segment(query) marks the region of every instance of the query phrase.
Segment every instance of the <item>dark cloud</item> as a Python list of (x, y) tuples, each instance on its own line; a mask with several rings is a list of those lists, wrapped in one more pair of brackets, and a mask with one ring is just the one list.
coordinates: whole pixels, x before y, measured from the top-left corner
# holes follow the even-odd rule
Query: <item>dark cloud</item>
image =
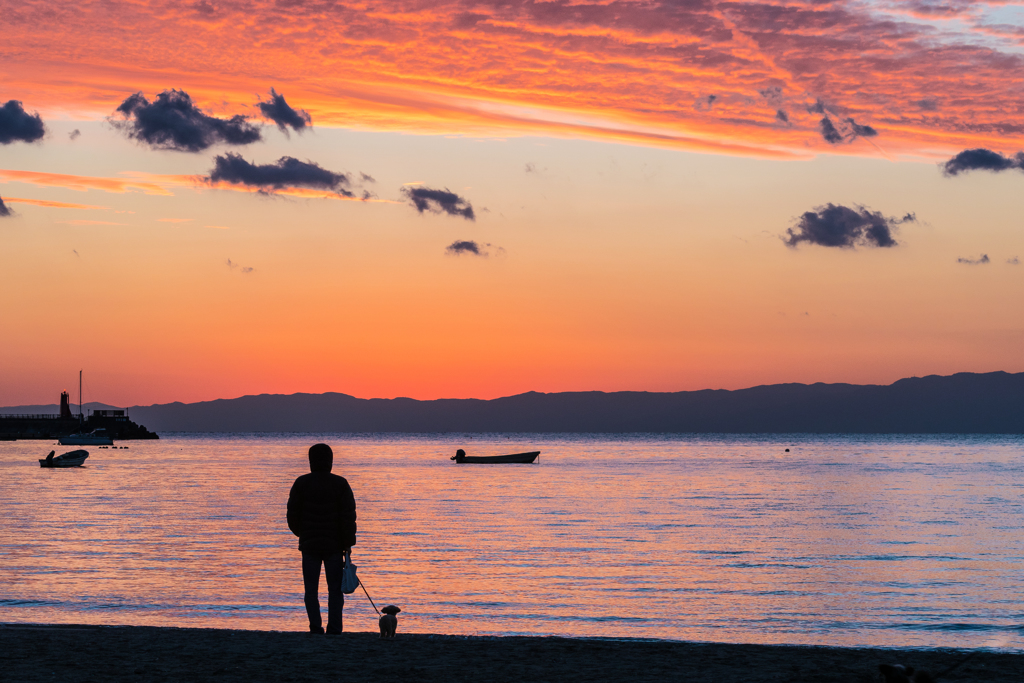
[(871, 126), (859, 124), (851, 117), (843, 117), (841, 109), (828, 104), (821, 99), (817, 99), (814, 104), (807, 106), (807, 112), (814, 114), (820, 114), (824, 117), (819, 121), (819, 129), (823, 139), (832, 144), (838, 144), (842, 142), (851, 142), (859, 137), (874, 137), (878, 135), (878, 131)]
[(784, 123), (789, 123), (789, 117), (785, 111), (779, 108), (776, 113), (776, 119)]
[(488, 243), (480, 243), (470, 240), (458, 240), (447, 246), (445, 250), (446, 254), (455, 256), (467, 254), (487, 258), (490, 254), (490, 249), (495, 248), (497, 256), (501, 256), (505, 254), (505, 249)]
[(216, 14), (217, 10), (216, 6), (205, 0), (200, 0), (200, 1), (192, 4), (193, 9), (202, 16), (210, 17)]
[(916, 214), (908, 213), (901, 218), (887, 217), (880, 213), (871, 211), (864, 207), (851, 208), (830, 203), (822, 207), (817, 207), (812, 211), (803, 213), (797, 220), (795, 227), (788, 229), (782, 240), (790, 247), (796, 247), (802, 242), (828, 247), (851, 248), (858, 245), (880, 247), (890, 247), (898, 245), (893, 235), (898, 225), (908, 222), (916, 222)]
[(703, 96), (694, 103), (693, 108), (699, 111), (710, 111), (715, 103), (719, 98), (717, 95), (711, 94), (712, 95)]
[(271, 98), (268, 102), (260, 101), (258, 106), (263, 116), (277, 125), (280, 130), (287, 132), (288, 127), (300, 133), (304, 131), (307, 126), (311, 126), (311, 117), (305, 110), (297, 110), (288, 105), (284, 97), (271, 88)]
[(846, 121), (851, 127), (853, 137), (873, 137), (878, 135), (877, 131), (869, 125), (861, 125), (856, 123), (853, 118), (847, 118)]
[(419, 213), (430, 211), (434, 213), (444, 213), (454, 216), (461, 216), (469, 220), (475, 220), (475, 213), (469, 201), (452, 192), (447, 189), (441, 190), (422, 187), (403, 187), (401, 191), (409, 200)]
[(931, 99), (922, 99), (911, 103), (917, 106), (920, 110), (925, 111), (937, 111), (939, 107), (937, 100)]
[(977, 265), (986, 264), (990, 263), (990, 257), (986, 254), (981, 254), (979, 258), (975, 259), (961, 257), (957, 259), (957, 263), (972, 265)]
[(831, 120), (827, 117), (823, 117), (820, 121), (820, 130), (823, 138), (828, 142), (832, 144), (837, 144), (843, 141), (843, 137), (835, 127)]
[(240, 269), (240, 273), (247, 274), (254, 272), (256, 268), (247, 266), (242, 266), (238, 263), (234, 262), (229, 258), (226, 262), (227, 266), (232, 270), (236, 268)]
[(213, 182), (224, 182), (247, 185), (265, 190), (277, 190), (292, 187), (302, 187), (329, 190), (348, 197), (354, 196), (346, 187), (350, 185), (350, 179), (346, 174), (332, 172), (312, 162), (305, 162), (286, 156), (271, 164), (255, 164), (247, 161), (239, 155), (231, 152), (215, 157), (215, 166), (206, 180)]
[(33, 142), (42, 138), (47, 133), (39, 113), (30, 114), (24, 110), (21, 102), (16, 100), (10, 100), (0, 108), (0, 144), (6, 145), (16, 141)]
[(77, 138), (81, 136), (81, 133), (79, 129), (75, 129), (69, 133), (69, 139), (73, 141), (77, 139)]
[(1020, 265), (1020, 262), (1021, 263), (1019, 258), (1017, 256), (1007, 259), (1006, 263), (1012, 265)]
[(456, 16), (453, 21), (453, 27), (459, 29), (467, 29), (475, 27), (479, 22), (484, 21), (490, 18), (489, 15), (466, 12)]
[(819, 98), (813, 105), (809, 105), (807, 108), (808, 113), (817, 114), (826, 114), (826, 104)]
[(360, 172), (360, 177), (363, 182), (376, 183), (376, 179), (366, 173)]
[(964, 172), (976, 170), (985, 170), (995, 172), (999, 172), (1012, 169), (1024, 170), (1024, 152), (1018, 152), (1014, 157), (1007, 157), (997, 152), (982, 148), (964, 150), (941, 165), (944, 174), (948, 176), (954, 176)]
[(113, 125), (131, 137), (158, 149), (194, 152), (199, 152), (219, 142), (235, 145), (249, 144), (262, 139), (259, 127), (248, 122), (245, 116), (236, 115), (226, 120), (204, 114), (193, 102), (186, 92), (179, 90), (168, 90), (159, 94), (152, 104), (140, 92), (130, 96), (115, 110), (124, 120), (109, 119)]
[(0, 196), (0, 217), (11, 217), (12, 213), (11, 209), (6, 205)]
[(467, 241), (462, 240), (454, 242), (446, 248), (446, 252), (451, 255), (472, 254), (479, 256), (486, 254), (478, 243), (474, 241)]
[(831, 144), (837, 144), (846, 141), (852, 141), (858, 137), (873, 137), (878, 135), (877, 131), (870, 126), (858, 124), (852, 117), (840, 119), (838, 125), (827, 115), (820, 120), (820, 131), (824, 139)]

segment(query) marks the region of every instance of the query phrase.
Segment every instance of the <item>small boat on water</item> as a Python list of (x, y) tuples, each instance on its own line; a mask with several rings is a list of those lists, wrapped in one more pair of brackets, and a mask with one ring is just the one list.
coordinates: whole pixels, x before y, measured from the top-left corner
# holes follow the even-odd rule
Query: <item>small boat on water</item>
[(449, 458), (459, 464), (533, 464), (541, 452), (539, 451), (493, 456), (467, 456), (464, 450), (459, 449), (455, 455)]
[(58, 445), (113, 445), (113, 439), (108, 434), (106, 430), (101, 428), (88, 433), (76, 433), (58, 438)]
[(89, 457), (88, 452), (84, 450), (76, 450), (54, 457), (55, 451), (51, 451), (47, 457), (43, 459), (39, 459), (40, 466), (44, 468), (58, 468), (79, 467), (84, 463), (85, 459)]

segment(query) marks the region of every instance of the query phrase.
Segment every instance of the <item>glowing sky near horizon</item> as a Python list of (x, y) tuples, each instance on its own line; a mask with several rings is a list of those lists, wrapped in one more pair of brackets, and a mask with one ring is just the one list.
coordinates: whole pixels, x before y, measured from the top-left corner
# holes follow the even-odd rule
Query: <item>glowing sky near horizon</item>
[[(1024, 3), (955, 0), (892, 2), (450, 2), (48, 1), (0, 3), (7, 27), (0, 41), (0, 104), (15, 99), (46, 124), (45, 138), (0, 145), (0, 197), (13, 214), (0, 219), (0, 405), (51, 403), (85, 368), (92, 400), (124, 405), (272, 393), (339, 391), (365, 397), (492, 397), (527, 391), (732, 388), (786, 381), (890, 382), (906, 375), (1024, 369), (1022, 173), (1011, 161), (1024, 144)], [(262, 141), (184, 151), (161, 149), (129, 137), (114, 110), (135, 92), (151, 100), (171, 88), (187, 92), (204, 114), (260, 125)], [(832, 204), (891, 218), (895, 246), (783, 243), (802, 215)], [(285, 156), (326, 169), (340, 179), (336, 186), (254, 186), (210, 176), (231, 153), (267, 173)], [(260, 116), (272, 88), (311, 117), (312, 128), (284, 133)], [(1004, 156), (1008, 170), (943, 175), (938, 164), (976, 147)], [(415, 210), (413, 190), (449, 190), (473, 215)]]

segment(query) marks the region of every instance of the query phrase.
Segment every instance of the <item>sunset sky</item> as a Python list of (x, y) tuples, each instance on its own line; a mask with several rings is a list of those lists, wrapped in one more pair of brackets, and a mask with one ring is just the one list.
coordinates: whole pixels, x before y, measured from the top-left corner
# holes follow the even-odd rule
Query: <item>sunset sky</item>
[(85, 372), (86, 400), (128, 405), (229, 398), (246, 394), (338, 391), (361, 397), (498, 397), (527, 391), (624, 390), (672, 391), (789, 382), (889, 383), (905, 376), (1024, 369), (1024, 67), (1024, 2), (945, 0), (873, 2), (564, 1), (432, 2), (23, 0), (0, 3), (5, 28), (0, 43), (0, 405), (52, 403)]

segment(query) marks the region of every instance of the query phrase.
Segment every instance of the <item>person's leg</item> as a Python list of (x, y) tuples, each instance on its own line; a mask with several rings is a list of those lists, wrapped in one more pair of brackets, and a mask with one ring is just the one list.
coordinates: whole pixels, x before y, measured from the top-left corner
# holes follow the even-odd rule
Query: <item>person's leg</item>
[(345, 563), (344, 554), (339, 551), (323, 558), (329, 595), (327, 633), (341, 633), (343, 629), (343, 619), (344, 597), (341, 587)]
[(322, 621), (318, 596), (319, 584), (321, 569), (321, 564), (323, 560), (321, 553), (314, 551), (302, 551), (302, 569), (304, 588), (304, 602), (309, 621), (310, 632), (322, 633)]

